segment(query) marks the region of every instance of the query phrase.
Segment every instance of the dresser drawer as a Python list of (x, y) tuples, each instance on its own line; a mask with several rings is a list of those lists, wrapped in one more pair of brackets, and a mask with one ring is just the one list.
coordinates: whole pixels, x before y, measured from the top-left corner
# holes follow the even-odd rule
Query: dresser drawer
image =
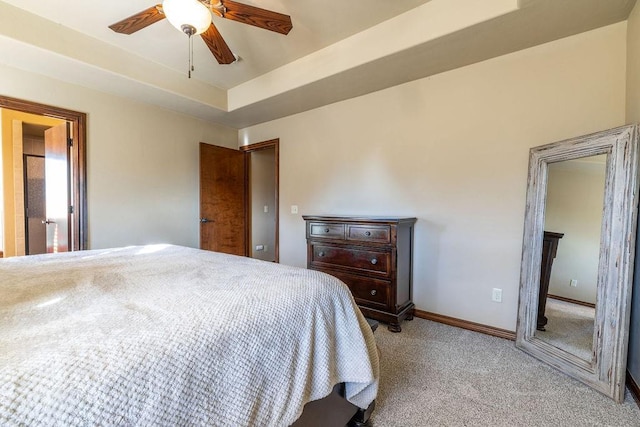
[(344, 282), (349, 288), (357, 304), (379, 309), (387, 309), (390, 305), (390, 291), (391, 285), (389, 281), (370, 278), (343, 273), (332, 270), (321, 270), (336, 277)]
[(384, 243), (391, 243), (391, 226), (379, 226), (365, 225), (349, 224), (347, 227), (347, 240), (354, 240), (367, 242)]
[(344, 224), (333, 224), (313, 222), (309, 224), (309, 237), (320, 238), (344, 239), (345, 229)]
[(385, 277), (390, 277), (391, 273), (391, 257), (389, 252), (378, 251), (370, 249), (359, 249), (351, 247), (347, 247), (327, 245), (312, 243), (310, 250), (311, 261), (310, 265), (314, 267), (327, 268), (337, 267), (344, 270), (348, 270)]

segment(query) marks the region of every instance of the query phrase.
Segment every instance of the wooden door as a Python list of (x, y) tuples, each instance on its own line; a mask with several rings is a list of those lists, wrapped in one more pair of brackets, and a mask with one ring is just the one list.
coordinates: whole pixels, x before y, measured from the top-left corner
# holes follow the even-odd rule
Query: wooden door
[(246, 235), (246, 166), (244, 153), (236, 150), (200, 143), (200, 245), (201, 249), (245, 256), (247, 252)]
[(67, 252), (69, 245), (69, 146), (69, 123), (64, 123), (45, 130), (45, 179), (46, 227), (47, 253)]

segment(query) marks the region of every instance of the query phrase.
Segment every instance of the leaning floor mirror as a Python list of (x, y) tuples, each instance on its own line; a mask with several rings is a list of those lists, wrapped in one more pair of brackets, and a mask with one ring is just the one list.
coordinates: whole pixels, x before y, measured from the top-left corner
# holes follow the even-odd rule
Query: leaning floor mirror
[(516, 344), (519, 348), (619, 402), (624, 401), (624, 393), (629, 322), (638, 201), (638, 128), (635, 124), (533, 148), (530, 153), (526, 203)]

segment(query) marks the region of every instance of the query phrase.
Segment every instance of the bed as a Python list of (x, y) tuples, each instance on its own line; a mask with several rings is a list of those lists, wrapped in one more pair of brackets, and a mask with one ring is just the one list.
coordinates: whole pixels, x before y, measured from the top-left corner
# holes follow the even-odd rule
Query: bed
[(347, 401), (359, 408), (371, 408), (377, 392), (379, 371), (377, 353), (372, 331), (355, 304), (347, 287), (339, 280), (319, 272), (218, 253), (170, 245), (146, 246), (0, 259), (0, 425), (194, 425), (223, 426), (289, 426), (299, 419), (305, 404), (321, 402), (338, 389)]

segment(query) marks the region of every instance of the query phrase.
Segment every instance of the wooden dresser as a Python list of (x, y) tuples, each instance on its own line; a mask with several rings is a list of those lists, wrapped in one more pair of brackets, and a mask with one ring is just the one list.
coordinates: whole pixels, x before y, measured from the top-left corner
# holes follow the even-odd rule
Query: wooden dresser
[(348, 285), (356, 302), (366, 317), (389, 323), (388, 330), (395, 332), (401, 332), (400, 322), (405, 319), (409, 320), (413, 318), (414, 305), (412, 301), (412, 270), (413, 228), (417, 218), (342, 217), (334, 216), (303, 216), (306, 222), (307, 254), (307, 268), (328, 273), (340, 279)]

